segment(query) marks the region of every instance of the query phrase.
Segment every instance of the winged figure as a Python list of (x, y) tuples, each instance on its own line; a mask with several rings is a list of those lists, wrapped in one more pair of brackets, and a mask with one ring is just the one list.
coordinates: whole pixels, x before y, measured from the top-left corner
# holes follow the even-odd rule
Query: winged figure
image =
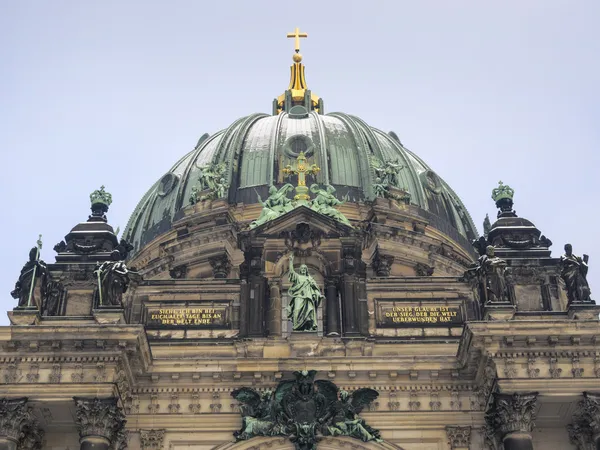
[(374, 441), (381, 442), (381, 437), (379, 431), (371, 427), (361, 418), (358, 415), (362, 410), (376, 399), (379, 394), (375, 390), (367, 388), (362, 388), (355, 391), (351, 394), (348, 391), (340, 390), (339, 395), (339, 400), (336, 404), (334, 417), (331, 424), (327, 427), (329, 434), (333, 436), (347, 436), (359, 439), (365, 442), (370, 441)]
[(242, 428), (234, 433), (235, 440), (245, 440), (257, 436), (274, 436), (279, 434), (278, 426), (273, 419), (272, 412), (272, 404), (273, 394), (271, 390), (265, 390), (262, 395), (252, 388), (243, 387), (232, 392), (231, 396), (239, 402), (242, 415)]

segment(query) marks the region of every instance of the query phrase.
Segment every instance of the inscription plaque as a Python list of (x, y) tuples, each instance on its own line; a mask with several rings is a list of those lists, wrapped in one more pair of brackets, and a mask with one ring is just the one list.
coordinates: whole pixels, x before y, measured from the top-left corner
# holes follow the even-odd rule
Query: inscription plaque
[(440, 303), (414, 304), (416, 303), (393, 302), (378, 301), (376, 319), (378, 328), (397, 328), (409, 326), (417, 327), (438, 326), (450, 326), (461, 325), (463, 322), (460, 305), (448, 305)]
[(189, 306), (173, 306), (171, 307), (148, 308), (146, 316), (146, 326), (153, 328), (230, 328), (230, 323), (229, 312), (231, 308), (224, 306), (213, 306), (209, 307)]

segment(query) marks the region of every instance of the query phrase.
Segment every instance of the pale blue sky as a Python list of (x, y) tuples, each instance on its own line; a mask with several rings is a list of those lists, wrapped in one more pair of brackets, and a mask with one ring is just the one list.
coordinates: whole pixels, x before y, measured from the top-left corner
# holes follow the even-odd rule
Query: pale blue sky
[[(590, 253), (590, 280), (593, 297), (600, 297), (600, 245), (597, 233), (600, 175), (600, 2), (596, 0), (412, 1), (277, 1), (23, 0), (0, 0), (0, 143), (3, 252), (0, 275), (1, 311), (16, 305), (9, 293), (39, 233), (43, 233), (43, 259), (54, 262), (53, 248), (75, 224), (88, 218), (89, 193), (104, 183), (115, 199), (108, 216), (111, 224), (123, 228), (140, 197), (179, 157), (191, 150), (202, 133), (215, 133), (241, 116), (256, 112), (271, 112), (271, 101), (287, 87), (293, 44), (284, 35), (298, 26), (310, 36), (301, 43), (309, 87), (325, 100), (326, 110), (356, 114), (378, 129), (396, 131), (403, 143), (426, 161), (461, 196), (479, 228), (486, 212), (494, 219), (496, 212), (490, 193), (500, 179), (516, 189), (515, 208), (519, 215), (531, 219), (554, 243), (553, 256), (559, 256), (565, 242), (572, 242), (576, 254)], [(0, 311), (0, 324), (9, 323)]]

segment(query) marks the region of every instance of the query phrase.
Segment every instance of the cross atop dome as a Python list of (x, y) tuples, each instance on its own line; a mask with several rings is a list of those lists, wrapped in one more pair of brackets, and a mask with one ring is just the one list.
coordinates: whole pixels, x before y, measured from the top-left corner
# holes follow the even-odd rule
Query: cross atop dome
[(298, 27), (296, 27), (294, 32), (293, 33), (289, 33), (287, 34), (287, 38), (295, 38), (295, 52), (299, 54), (300, 48), (300, 38), (307, 38), (308, 34), (304, 32), (300, 32)]
[(302, 117), (309, 112), (315, 111), (323, 115), (323, 101), (317, 96), (310, 91), (307, 87), (302, 59), (300, 52), (300, 39), (309, 37), (306, 32), (301, 32), (297, 26), (294, 31), (286, 34), (286, 38), (295, 38), (295, 52), (293, 56), (294, 63), (291, 67), (290, 82), (288, 89), (273, 101), (273, 115), (277, 115), (283, 112), (289, 112), (294, 106), (299, 106), (301, 111), (305, 114), (299, 113), (298, 115)]

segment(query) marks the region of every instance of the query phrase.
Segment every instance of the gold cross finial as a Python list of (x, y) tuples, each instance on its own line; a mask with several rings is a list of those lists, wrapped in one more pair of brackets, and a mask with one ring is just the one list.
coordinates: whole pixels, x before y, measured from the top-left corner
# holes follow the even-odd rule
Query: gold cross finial
[(300, 38), (306, 38), (308, 37), (307, 33), (303, 32), (300, 32), (298, 27), (296, 27), (294, 32), (292, 33), (287, 33), (287, 38), (295, 38), (295, 52), (299, 54), (300, 48)]

